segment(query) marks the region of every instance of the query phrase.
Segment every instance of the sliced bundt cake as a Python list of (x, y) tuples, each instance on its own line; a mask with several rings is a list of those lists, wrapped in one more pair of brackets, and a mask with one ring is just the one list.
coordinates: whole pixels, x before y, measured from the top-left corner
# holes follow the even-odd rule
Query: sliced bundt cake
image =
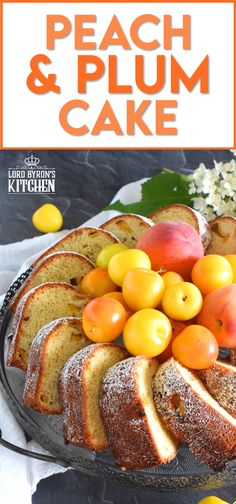
[(43, 413), (50, 414), (58, 414), (62, 413), (62, 407), (59, 398), (59, 391), (58, 389), (60, 372), (66, 362), (71, 356), (84, 347), (90, 344), (90, 340), (87, 339), (82, 328), (82, 319), (71, 317), (57, 319), (47, 324), (40, 330), (34, 338), (30, 349), (29, 360), (25, 384), (23, 400), (24, 405), (35, 409)]
[(224, 215), (216, 218), (214, 220), (208, 221), (211, 229), (211, 240), (207, 249), (206, 253), (209, 254), (221, 254), (219, 255), (236, 254), (236, 217)]
[(9, 349), (8, 356), (8, 365), (18, 367), (24, 370), (27, 370), (29, 352), (32, 341), (39, 330), (46, 324), (51, 321), (59, 318), (68, 316), (81, 317), (83, 308), (90, 300), (88, 296), (80, 294), (76, 288), (68, 284), (60, 282), (53, 282), (43, 284), (32, 289), (23, 297), (17, 307), (13, 322), (12, 330), (13, 336)]
[(127, 357), (127, 351), (123, 348), (115, 344), (109, 343), (105, 344), (93, 344), (83, 349), (70, 358), (62, 370), (60, 380), (60, 397), (63, 408), (63, 424), (65, 441), (70, 442), (79, 446), (99, 451), (105, 450), (108, 446), (108, 442), (101, 416), (99, 406), (99, 396), (101, 381), (106, 371), (117, 362)]
[(40, 256), (34, 263), (33, 266), (34, 266), (45, 257), (55, 252), (62, 251), (70, 251), (80, 253), (84, 255), (93, 262), (95, 262), (97, 256), (101, 249), (109, 245), (120, 242), (117, 237), (113, 234), (99, 228), (91, 227), (83, 227), (70, 232), (64, 237), (58, 241), (44, 252)]
[(207, 389), (210, 393), (218, 402), (221, 406), (233, 416), (236, 417), (236, 367), (229, 364), (223, 361), (216, 361), (214, 365), (208, 369), (202, 370), (198, 372), (198, 374), (205, 385)]
[(201, 214), (201, 213), (183, 204), (171, 204), (152, 213), (149, 217), (155, 223), (166, 221), (182, 221), (192, 225), (201, 237), (204, 249), (205, 251), (210, 243), (211, 235), (211, 230), (209, 225), (206, 220)]
[(213, 397), (209, 393), (197, 375), (185, 368), (172, 357), (158, 368), (153, 383), (153, 391), (155, 404), (166, 426), (173, 434), (178, 439), (187, 445), (192, 453), (202, 461), (209, 465), (212, 469), (217, 470), (223, 469), (228, 461), (236, 459), (236, 419), (223, 409)]
[(90, 272), (95, 266), (90, 260), (81, 254), (73, 252), (56, 252), (56, 253), (49, 255), (40, 261), (35, 267), (20, 289), (17, 293), (12, 302), (10, 308), (14, 312), (18, 303), (25, 293), (36, 286), (48, 282), (65, 282), (74, 285), (78, 285), (86, 273)]
[(135, 247), (137, 240), (142, 233), (148, 228), (153, 225), (153, 222), (149, 219), (145, 217), (134, 214), (127, 213), (116, 216), (110, 219), (100, 226), (101, 229), (108, 231), (115, 234), (119, 240), (130, 248)]
[(158, 364), (156, 359), (150, 359), (141, 356), (136, 358), (132, 357), (117, 364), (110, 369), (108, 371), (104, 377), (100, 397), (100, 406), (103, 419), (112, 452), (119, 465), (124, 468), (132, 470), (148, 468), (169, 462), (175, 457), (177, 450), (177, 443), (164, 425), (154, 405), (152, 390), (152, 381), (157, 369)]

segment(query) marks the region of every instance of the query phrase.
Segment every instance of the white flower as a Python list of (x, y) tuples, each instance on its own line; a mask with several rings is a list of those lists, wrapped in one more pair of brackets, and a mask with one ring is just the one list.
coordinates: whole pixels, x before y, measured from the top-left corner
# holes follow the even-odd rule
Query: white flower
[(227, 214), (236, 216), (236, 160), (234, 159), (227, 163), (221, 163), (214, 162), (214, 168), (208, 170), (202, 162), (199, 166), (189, 178), (189, 193), (192, 197), (193, 207), (201, 212), (207, 219), (212, 219), (217, 215)]
[(222, 211), (224, 214), (233, 215), (235, 216), (236, 214), (236, 202), (232, 200), (229, 200), (223, 204)]
[(189, 186), (189, 188), (188, 192), (191, 196), (191, 194), (195, 194), (196, 192), (196, 188), (194, 183), (192, 181)]
[(194, 208), (199, 211), (203, 213), (205, 212), (207, 205), (205, 198), (201, 197), (197, 197), (192, 199), (194, 204)]

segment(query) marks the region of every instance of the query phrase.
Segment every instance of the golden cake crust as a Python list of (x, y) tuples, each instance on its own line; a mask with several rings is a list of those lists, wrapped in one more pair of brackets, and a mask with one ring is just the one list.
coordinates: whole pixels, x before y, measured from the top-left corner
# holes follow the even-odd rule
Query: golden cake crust
[[(86, 416), (86, 390), (84, 384), (83, 376), (85, 369), (89, 364), (89, 358), (96, 349), (96, 346), (92, 344), (91, 346), (84, 349), (71, 358), (66, 364), (61, 373), (59, 385), (59, 393), (63, 408), (63, 428), (64, 438), (66, 443), (70, 442), (85, 448), (88, 447), (94, 449), (88, 432)], [(106, 445), (100, 449), (107, 449)]]
[(58, 407), (48, 405), (40, 399), (40, 395), (42, 391), (42, 386), (45, 375), (47, 372), (47, 349), (50, 342), (58, 333), (63, 326), (67, 327), (68, 325), (76, 331), (80, 331), (80, 346), (82, 347), (90, 344), (90, 341), (87, 339), (82, 330), (82, 320), (74, 317), (65, 317), (53, 321), (47, 324), (38, 332), (33, 341), (31, 346), (28, 366), (24, 390), (23, 402), (24, 406), (31, 407), (45, 414), (62, 414), (62, 406), (58, 404)]
[(233, 416), (236, 417), (236, 367), (229, 364), (223, 361), (216, 361), (214, 365), (208, 369), (202, 370), (197, 373), (205, 385), (210, 394), (218, 401), (221, 406)]
[(139, 237), (143, 232), (154, 224), (151, 219), (149, 219), (146, 217), (135, 214), (129, 213), (125, 213), (116, 216), (108, 220), (99, 227), (102, 229), (111, 232), (116, 235), (119, 240), (130, 248), (134, 248)]
[(175, 456), (177, 450), (175, 450), (173, 455), (169, 460), (162, 457), (160, 451), (157, 450), (153, 439), (153, 433), (150, 428), (145, 411), (145, 398), (143, 398), (137, 382), (137, 367), (144, 359), (154, 367), (153, 374), (158, 366), (156, 359), (149, 359), (145, 357), (131, 357), (112, 367), (106, 374), (103, 380), (100, 397), (100, 407), (110, 443), (113, 456), (117, 461), (120, 467), (132, 470), (137, 470), (157, 466), (170, 460)]
[[(153, 386), (154, 400), (157, 408), (162, 416), (164, 422), (173, 434), (182, 442), (187, 444), (191, 452), (202, 461), (209, 465), (212, 469), (217, 470), (223, 469), (228, 461), (236, 459), (236, 420), (227, 413), (210, 395), (195, 374), (182, 367), (173, 357), (165, 363), (161, 365), (157, 372), (153, 382)], [(199, 391), (194, 390), (196, 384)]]
[(92, 299), (88, 297), (79, 293), (78, 289), (69, 284), (64, 283), (60, 282), (50, 282), (38, 286), (32, 289), (27, 293), (23, 297), (19, 303), (16, 310), (13, 320), (12, 331), (13, 337), (9, 347), (8, 354), (7, 362), (8, 366), (12, 366), (20, 368), (26, 371), (27, 366), (23, 359), (21, 359), (20, 354), (20, 343), (22, 335), (22, 326), (24, 322), (27, 322), (28, 318), (26, 315), (26, 312), (30, 303), (41, 293), (46, 291), (47, 292), (53, 291), (54, 289), (58, 289), (63, 288), (64, 291), (68, 291), (74, 295), (76, 299), (84, 305), (88, 303)]
[[(43, 260), (39, 261), (14, 297), (10, 305), (11, 311), (15, 312), (17, 305), (25, 294), (27, 292), (32, 288), (43, 283), (47, 282), (58, 281), (67, 282), (66, 278), (48, 278), (42, 282), (38, 283), (34, 285), (31, 285), (34, 280), (36, 276), (42, 274), (45, 270), (45, 268), (49, 267), (49, 271), (52, 264), (58, 263), (58, 267), (62, 266), (63, 261), (68, 261), (73, 260), (74, 265), (78, 264), (78, 270), (80, 273), (80, 280), (82, 280), (84, 274), (90, 271), (95, 268), (95, 264), (86, 257), (81, 254), (74, 252), (70, 252), (66, 251), (64, 252), (56, 252), (47, 256)], [(73, 285), (73, 277), (70, 279), (68, 279), (68, 283)]]
[[(59, 389), (60, 398), (63, 406), (63, 429), (65, 442), (70, 442), (81, 447), (88, 448), (93, 450), (102, 451), (108, 448), (108, 441), (106, 438), (100, 443), (94, 441), (89, 425), (89, 421), (88, 392), (86, 384), (86, 373), (92, 372), (91, 363), (91, 359), (100, 351), (111, 348), (117, 351), (120, 357), (117, 361), (126, 358), (128, 354), (124, 348), (112, 343), (104, 344), (92, 344), (78, 352), (68, 360), (62, 371), (60, 376)], [(95, 399), (98, 401), (98, 397)]]
[(87, 226), (89, 227), (85, 227), (79, 228), (70, 232), (40, 255), (40, 257), (34, 261), (33, 266), (34, 267), (45, 257), (55, 252), (60, 251), (67, 251), (76, 252), (80, 253), (84, 255), (93, 262), (95, 262), (97, 256), (101, 249), (106, 246), (115, 243), (119, 243), (118, 238), (113, 234), (100, 228)]

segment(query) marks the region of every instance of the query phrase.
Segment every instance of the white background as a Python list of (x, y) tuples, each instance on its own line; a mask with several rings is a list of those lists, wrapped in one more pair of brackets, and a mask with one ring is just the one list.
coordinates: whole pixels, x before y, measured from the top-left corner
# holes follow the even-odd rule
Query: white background
[[(173, 4), (169, 3), (117, 4), (91, 4), (15, 3), (3, 5), (3, 35), (4, 39), (3, 70), (3, 148), (37, 147), (82, 148), (122, 147), (137, 148), (202, 147), (233, 148), (233, 5), (225, 3)], [(156, 55), (162, 54), (166, 55), (166, 84), (164, 89), (156, 95), (146, 95), (135, 89), (132, 95), (109, 95), (107, 88), (107, 73), (97, 82), (88, 84), (88, 94), (79, 96), (77, 92), (77, 57), (80, 53), (74, 49), (74, 29), (66, 39), (56, 40), (56, 50), (46, 51), (46, 14), (61, 14), (69, 17), (72, 23), (74, 14), (97, 14), (96, 33), (96, 41), (99, 45), (113, 15), (117, 15), (132, 47), (132, 52), (115, 46), (105, 51), (83, 51), (82, 54), (96, 54), (106, 62), (108, 54), (116, 54), (119, 58), (119, 83), (135, 85), (134, 74), (134, 54), (144, 54), (148, 72), (146, 82), (151, 84), (155, 82), (155, 69)], [(138, 106), (142, 100), (177, 100), (176, 123), (166, 123), (166, 126), (177, 126), (179, 133), (175, 136), (156, 136), (155, 131), (155, 107), (151, 105), (143, 117), (149, 127), (153, 132), (153, 136), (145, 136), (137, 127), (135, 136), (117, 136), (112, 132), (103, 132), (98, 136), (85, 135), (81, 136), (74, 136), (65, 132), (59, 122), (59, 112), (63, 105), (71, 99), (81, 99), (90, 103), (90, 110), (71, 113), (69, 117), (73, 126), (78, 127), (86, 121), (89, 128), (93, 127), (105, 100), (109, 100), (124, 132), (126, 123), (126, 99), (134, 99)], [(155, 51), (143, 51), (134, 46), (129, 35), (129, 28), (136, 16), (151, 13), (161, 18), (165, 14), (172, 14), (173, 27), (181, 27), (183, 14), (192, 15), (192, 38), (191, 50), (182, 50), (182, 37), (174, 37), (171, 51), (164, 51), (162, 46), (163, 38), (163, 22), (156, 26), (147, 23), (142, 29), (142, 38), (148, 41), (157, 38), (161, 43), (161, 47)], [(170, 95), (170, 60), (171, 52), (181, 65), (188, 75), (192, 75), (207, 53), (210, 58), (210, 94), (200, 94), (199, 83), (190, 94), (182, 84), (180, 95)], [(61, 94), (49, 93), (42, 95), (37, 95), (29, 91), (25, 81), (30, 72), (30, 59), (39, 52), (48, 55), (53, 63), (42, 67), (45, 73), (57, 73), (57, 82), (62, 88)]]

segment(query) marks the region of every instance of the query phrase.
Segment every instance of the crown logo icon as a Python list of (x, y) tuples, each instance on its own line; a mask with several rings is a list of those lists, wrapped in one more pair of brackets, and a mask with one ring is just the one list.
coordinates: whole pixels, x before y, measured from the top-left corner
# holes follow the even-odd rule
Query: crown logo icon
[(29, 167), (35, 167), (39, 164), (40, 160), (40, 159), (32, 155), (30, 156), (29, 157), (24, 159), (24, 163)]

